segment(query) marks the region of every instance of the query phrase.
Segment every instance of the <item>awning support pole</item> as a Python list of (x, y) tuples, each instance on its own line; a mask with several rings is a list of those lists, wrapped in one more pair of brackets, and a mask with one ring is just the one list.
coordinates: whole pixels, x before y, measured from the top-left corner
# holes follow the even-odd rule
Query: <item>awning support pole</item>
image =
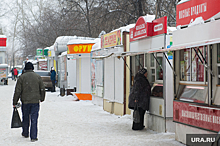
[[(202, 53), (201, 52), (198, 48), (199, 52), (200, 52), (200, 54), (202, 56), (203, 60), (201, 58), (195, 48), (193, 48), (196, 54), (203, 65), (208, 70), (209, 70), (212, 75), (214, 77), (215, 75), (213, 74), (213, 72), (208, 65), (206, 65), (207, 63)], [(203, 61), (204, 60), (204, 61)], [(204, 63), (205, 62), (205, 63)]]
[(121, 57), (129, 70), (130, 70), (131, 75), (132, 77), (132, 71), (131, 70), (127, 64), (124, 59), (124, 57)]
[(174, 75), (177, 76), (177, 75), (174, 70), (169, 60), (164, 52), (163, 53), (170, 66), (173, 71)]
[(161, 64), (160, 64), (158, 60), (155, 56), (153, 52), (152, 54), (155, 59), (157, 63), (160, 67), (163, 71), (163, 68)]

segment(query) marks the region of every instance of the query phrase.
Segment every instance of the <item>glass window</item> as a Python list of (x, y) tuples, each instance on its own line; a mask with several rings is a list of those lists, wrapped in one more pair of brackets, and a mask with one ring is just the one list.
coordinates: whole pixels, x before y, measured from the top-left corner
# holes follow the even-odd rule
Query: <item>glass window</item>
[(178, 99), (190, 102), (205, 103), (206, 95), (207, 97), (208, 88), (205, 86), (198, 86), (180, 85), (177, 95), (177, 97)]
[(155, 60), (152, 54), (150, 55), (150, 59), (151, 65), (149, 66), (154, 67), (155, 64), (154, 61)]
[[(159, 64), (158, 63), (156, 64), (156, 78), (157, 80), (163, 80), (163, 70), (161, 69), (160, 65), (162, 66), (162, 58), (163, 58), (163, 54), (162, 53), (157, 53), (157, 60), (158, 60)], [(159, 64), (161, 64), (159, 65)]]
[(193, 57), (192, 62), (192, 79), (190, 80), (195, 81), (204, 81), (204, 67), (201, 61), (200, 61), (201, 58), (203, 62), (203, 57), (201, 55), (198, 50), (200, 50), (201, 53), (204, 54), (204, 50), (203, 47), (199, 47), (201, 48), (195, 48), (198, 53), (200, 57), (200, 60), (198, 56), (197, 54), (196, 56), (196, 53), (193, 48), (192, 53), (192, 59)]
[[(181, 50), (180, 53), (180, 80), (183, 81), (203, 82), (204, 82), (205, 76), (205, 69), (202, 63), (203, 61), (205, 64), (205, 60), (203, 58), (207, 59), (207, 48), (202, 46), (203, 47), (195, 48), (195, 49), (194, 51), (194, 48)], [(198, 55), (197, 55), (195, 51), (196, 50), (198, 53)], [(199, 55), (199, 58), (198, 56)], [(202, 62), (201, 61), (202, 59)]]
[(132, 72), (131, 81), (131, 85), (133, 86), (134, 77), (141, 68), (144, 67), (144, 54), (139, 55), (133, 56), (131, 58), (131, 68)]
[(152, 89), (151, 96), (158, 97), (163, 97), (163, 84), (154, 84)]
[(190, 73), (191, 67), (190, 63), (191, 65), (190, 49), (183, 49), (185, 50), (181, 50), (180, 53), (180, 67), (181, 71), (179, 72), (181, 72), (181, 76), (179, 77), (181, 77), (181, 81), (190, 81)]
[(220, 44), (217, 44), (217, 63), (220, 63)]

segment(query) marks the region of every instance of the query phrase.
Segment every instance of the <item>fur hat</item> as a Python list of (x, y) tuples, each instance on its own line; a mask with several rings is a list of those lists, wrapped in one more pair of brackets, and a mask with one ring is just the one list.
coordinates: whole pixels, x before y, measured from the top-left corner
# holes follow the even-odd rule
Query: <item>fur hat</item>
[(139, 73), (144, 75), (147, 71), (147, 69), (145, 68), (143, 68), (138, 71)]
[(34, 70), (34, 67), (32, 63), (31, 62), (27, 62), (25, 65), (25, 70)]

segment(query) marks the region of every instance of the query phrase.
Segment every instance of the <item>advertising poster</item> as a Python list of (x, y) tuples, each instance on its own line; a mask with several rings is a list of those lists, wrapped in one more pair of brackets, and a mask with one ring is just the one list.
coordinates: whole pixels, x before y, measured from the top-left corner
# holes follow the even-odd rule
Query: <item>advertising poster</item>
[[(96, 73), (95, 75), (95, 70), (96, 66), (95, 68), (96, 64), (96, 59), (91, 59), (91, 93), (94, 95), (96, 95), (96, 86), (95, 79)], [(91, 55), (92, 57), (92, 52)]]
[(192, 58), (193, 56), (192, 61), (192, 81), (197, 81), (197, 65), (198, 59), (195, 52), (196, 51), (192, 51)]
[(109, 48), (109, 47), (121, 45), (121, 31), (119, 30), (117, 31), (115, 31), (111, 33), (106, 34), (101, 36), (101, 48)]
[(0, 68), (0, 78), (6, 78), (6, 68)]
[(190, 49), (185, 49), (184, 52), (184, 64), (185, 62), (184, 66), (185, 76), (184, 81), (190, 81), (190, 68), (191, 70), (190, 63)]
[(184, 81), (185, 77), (185, 72), (184, 61), (180, 61), (181, 75), (181, 81)]
[[(198, 59), (197, 66), (197, 70), (198, 74), (197, 72), (197, 77), (198, 81), (204, 81), (204, 67), (202, 63), (199, 59), (198, 57), (197, 61)], [(204, 48), (203, 50), (204, 47), (199, 47), (199, 48), (203, 55), (204, 51), (203, 52)], [(201, 54), (200, 57), (201, 58), (202, 58)]]

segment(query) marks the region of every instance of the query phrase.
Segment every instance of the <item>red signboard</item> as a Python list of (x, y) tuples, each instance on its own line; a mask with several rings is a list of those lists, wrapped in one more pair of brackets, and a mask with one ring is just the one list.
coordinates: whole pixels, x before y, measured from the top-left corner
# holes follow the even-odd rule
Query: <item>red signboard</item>
[(6, 42), (7, 38), (0, 38), (0, 47), (6, 47)]
[(152, 36), (152, 34), (149, 30), (148, 32), (149, 28), (147, 28), (153, 25), (149, 23), (146, 23), (145, 19), (143, 18), (145, 17), (139, 17), (139, 18), (136, 23), (135, 27), (130, 29), (130, 41), (134, 41), (140, 39), (145, 38), (149, 36)]
[(136, 24), (135, 27), (130, 29), (130, 42), (134, 41), (148, 37), (157, 35), (165, 33), (167, 33), (167, 18), (166, 16), (161, 18), (151, 21), (153, 22), (146, 22), (144, 18), (145, 17), (141, 17), (138, 19)]
[(207, 20), (214, 16), (217, 16), (220, 11), (219, 6), (220, 8), (220, 0), (190, 0), (188, 1), (177, 5), (176, 16), (176, 26), (181, 25), (187, 25), (190, 23), (191, 19), (195, 20), (195, 18), (200, 17), (201, 17), (205, 20)]
[(158, 19), (152, 21), (153, 25), (153, 36), (159, 35), (162, 34), (167, 33), (167, 16), (163, 17), (162, 17)]
[(173, 104), (173, 121), (176, 122), (185, 124), (200, 128), (218, 132), (219, 130), (220, 132), (220, 108), (216, 108), (205, 106), (200, 106), (195, 104), (178, 101), (174, 101)]

